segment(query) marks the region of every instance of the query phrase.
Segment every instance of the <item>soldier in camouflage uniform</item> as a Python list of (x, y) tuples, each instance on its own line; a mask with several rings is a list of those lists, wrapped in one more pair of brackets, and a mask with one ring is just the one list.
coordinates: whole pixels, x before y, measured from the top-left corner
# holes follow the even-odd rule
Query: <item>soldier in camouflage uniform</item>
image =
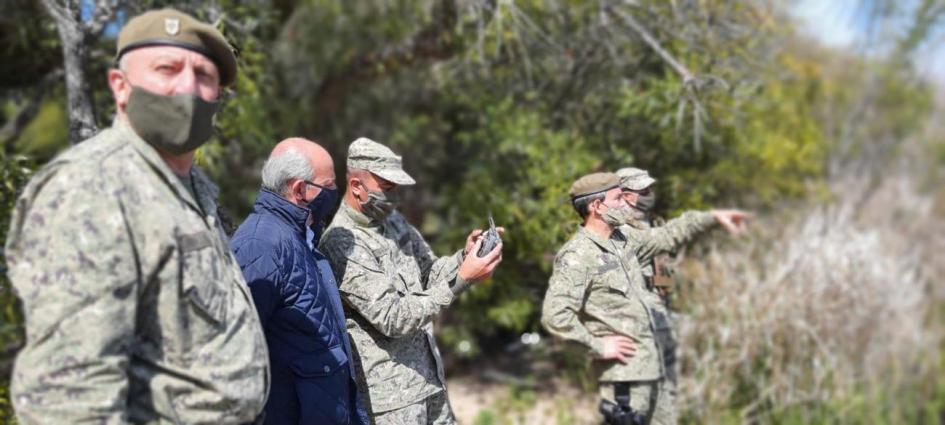
[(542, 323), (549, 332), (566, 340), (579, 343), (591, 350), (599, 383), (602, 410), (613, 411), (615, 407), (631, 409), (645, 423), (672, 424), (676, 421), (674, 372), (666, 367), (667, 357), (673, 355), (674, 346), (666, 304), (655, 289), (645, 281), (639, 258), (666, 251), (719, 220), (715, 215), (720, 214), (727, 220), (738, 214), (724, 212), (688, 213), (648, 238), (649, 244), (641, 244), (624, 223), (633, 213), (614, 173), (598, 173), (583, 177), (575, 182), (570, 191), (572, 203), (584, 222), (577, 232), (558, 252), (542, 311)]
[(623, 197), (631, 207), (630, 214), (626, 217), (624, 230), (633, 245), (636, 253), (646, 285), (661, 296), (670, 326), (657, 332), (657, 338), (662, 347), (667, 393), (674, 399), (676, 392), (676, 357), (677, 341), (672, 319), (673, 314), (669, 307), (673, 289), (674, 273), (669, 257), (695, 236), (718, 224), (734, 234), (741, 233), (748, 217), (745, 213), (738, 211), (713, 210), (708, 212), (688, 211), (676, 218), (667, 222), (650, 214), (656, 203), (656, 196), (653, 186), (657, 181), (645, 170), (628, 166), (615, 172), (619, 177)]
[(501, 260), (501, 243), (483, 258), (475, 255), (482, 243), (479, 229), (469, 234), (465, 248), (447, 257), (437, 257), (416, 229), (396, 211), (398, 186), (415, 184), (414, 180), (402, 170), (401, 159), (385, 146), (362, 137), (350, 144), (347, 161), (347, 188), (343, 203), (321, 240), (319, 248), (330, 260), (345, 304), (348, 330), (360, 361), (371, 416), (376, 424), (452, 424), (456, 422), (448, 401), (443, 365), (433, 334), (433, 318), (456, 299), (470, 284), (488, 278)]
[[(620, 179), (620, 186), (625, 198), (631, 206), (632, 212), (626, 219), (627, 227), (626, 232), (640, 247), (653, 246), (653, 249), (642, 249), (639, 258), (643, 274), (648, 286), (654, 288), (664, 299), (668, 303), (672, 291), (674, 271), (669, 263), (669, 257), (675, 254), (677, 246), (686, 240), (668, 240), (652, 241), (646, 237), (648, 229), (661, 227), (666, 224), (663, 220), (653, 217), (650, 213), (655, 205), (656, 197), (652, 187), (657, 181), (649, 175), (647, 171), (638, 168), (626, 167), (615, 172)], [(666, 248), (673, 247), (667, 252), (656, 254), (657, 249), (656, 244)]]
[(147, 13), (131, 20), (118, 37), (120, 69), (109, 70), (109, 80), (116, 102), (117, 118), (112, 127), (59, 155), (34, 176), (17, 203), (6, 249), (10, 278), (23, 304), (27, 343), (17, 357), (12, 376), (11, 398), (21, 424), (107, 423), (190, 424), (235, 424), (259, 422), (269, 386), (267, 347), (255, 308), (239, 268), (229, 250), (217, 213), (217, 189), (199, 169), (191, 165), (194, 149), (209, 138), (219, 88), (234, 82), (237, 60), (220, 32), (182, 13), (169, 9)]

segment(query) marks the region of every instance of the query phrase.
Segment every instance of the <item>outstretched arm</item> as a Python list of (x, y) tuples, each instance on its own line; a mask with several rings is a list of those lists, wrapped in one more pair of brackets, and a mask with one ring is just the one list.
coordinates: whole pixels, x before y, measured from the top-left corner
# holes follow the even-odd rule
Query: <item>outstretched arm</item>
[(707, 212), (697, 211), (689, 211), (659, 227), (647, 229), (628, 229), (628, 236), (634, 244), (634, 249), (639, 262), (644, 263), (661, 253), (674, 251), (690, 241), (697, 235), (709, 229), (717, 224), (721, 225), (732, 234), (740, 234), (744, 232), (751, 215), (738, 210), (712, 210)]

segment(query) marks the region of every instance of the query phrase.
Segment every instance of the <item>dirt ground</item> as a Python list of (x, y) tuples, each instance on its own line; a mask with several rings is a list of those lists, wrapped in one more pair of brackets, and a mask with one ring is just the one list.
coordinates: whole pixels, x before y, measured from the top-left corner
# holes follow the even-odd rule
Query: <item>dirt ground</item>
[(555, 424), (591, 425), (600, 423), (593, 394), (585, 393), (573, 385), (569, 385), (559, 380), (539, 383), (524, 382), (507, 375), (501, 375), (495, 372), (488, 372), (474, 376), (470, 374), (448, 379), (448, 389), (451, 403), (460, 425), (477, 425), (508, 424), (512, 425)]

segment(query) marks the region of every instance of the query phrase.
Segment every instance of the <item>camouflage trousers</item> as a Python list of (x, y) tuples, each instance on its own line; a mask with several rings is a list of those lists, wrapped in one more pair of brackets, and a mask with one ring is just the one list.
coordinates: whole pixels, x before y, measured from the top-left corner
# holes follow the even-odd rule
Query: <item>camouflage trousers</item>
[[(647, 418), (647, 424), (654, 425), (675, 425), (677, 421), (677, 413), (675, 401), (676, 397), (676, 386), (674, 381), (666, 379), (662, 379), (654, 381), (635, 381), (629, 382), (630, 390), (630, 407), (636, 412), (643, 415)], [(606, 400), (615, 403), (614, 382), (601, 382), (599, 388), (599, 394), (602, 400)]]
[(445, 390), (443, 390), (426, 398), (422, 401), (399, 409), (375, 414), (372, 419), (375, 425), (454, 425), (457, 423), (450, 406), (447, 394)]
[[(634, 411), (647, 417), (647, 424), (654, 425), (676, 425), (678, 416), (676, 401), (677, 392), (676, 359), (676, 342), (671, 327), (656, 332), (656, 337), (662, 352), (662, 356), (664, 377), (654, 381), (629, 381), (630, 391), (630, 406)], [(600, 399), (615, 403), (615, 382), (601, 382), (599, 388)]]

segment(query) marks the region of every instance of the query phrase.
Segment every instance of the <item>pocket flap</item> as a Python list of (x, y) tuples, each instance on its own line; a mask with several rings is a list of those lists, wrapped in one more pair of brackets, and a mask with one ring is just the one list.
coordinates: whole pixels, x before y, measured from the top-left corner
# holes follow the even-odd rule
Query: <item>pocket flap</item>
[(222, 271), (221, 259), (213, 248), (212, 240), (207, 232), (199, 232), (194, 234), (178, 236), (179, 253), (180, 257), (179, 261), (181, 284), (181, 290), (184, 296), (190, 299), (197, 309), (218, 325), (225, 322), (227, 305), (230, 295), (225, 285), (230, 275)]
[(188, 252), (198, 250), (212, 246), (212, 242), (211, 235), (205, 231), (200, 231), (195, 233), (179, 235), (178, 238), (178, 243), (182, 252)]
[(339, 345), (324, 351), (315, 353), (307, 353), (301, 355), (291, 362), (291, 367), (294, 373), (302, 377), (311, 377), (326, 376), (332, 374), (343, 366), (347, 365), (348, 359), (343, 347)]

